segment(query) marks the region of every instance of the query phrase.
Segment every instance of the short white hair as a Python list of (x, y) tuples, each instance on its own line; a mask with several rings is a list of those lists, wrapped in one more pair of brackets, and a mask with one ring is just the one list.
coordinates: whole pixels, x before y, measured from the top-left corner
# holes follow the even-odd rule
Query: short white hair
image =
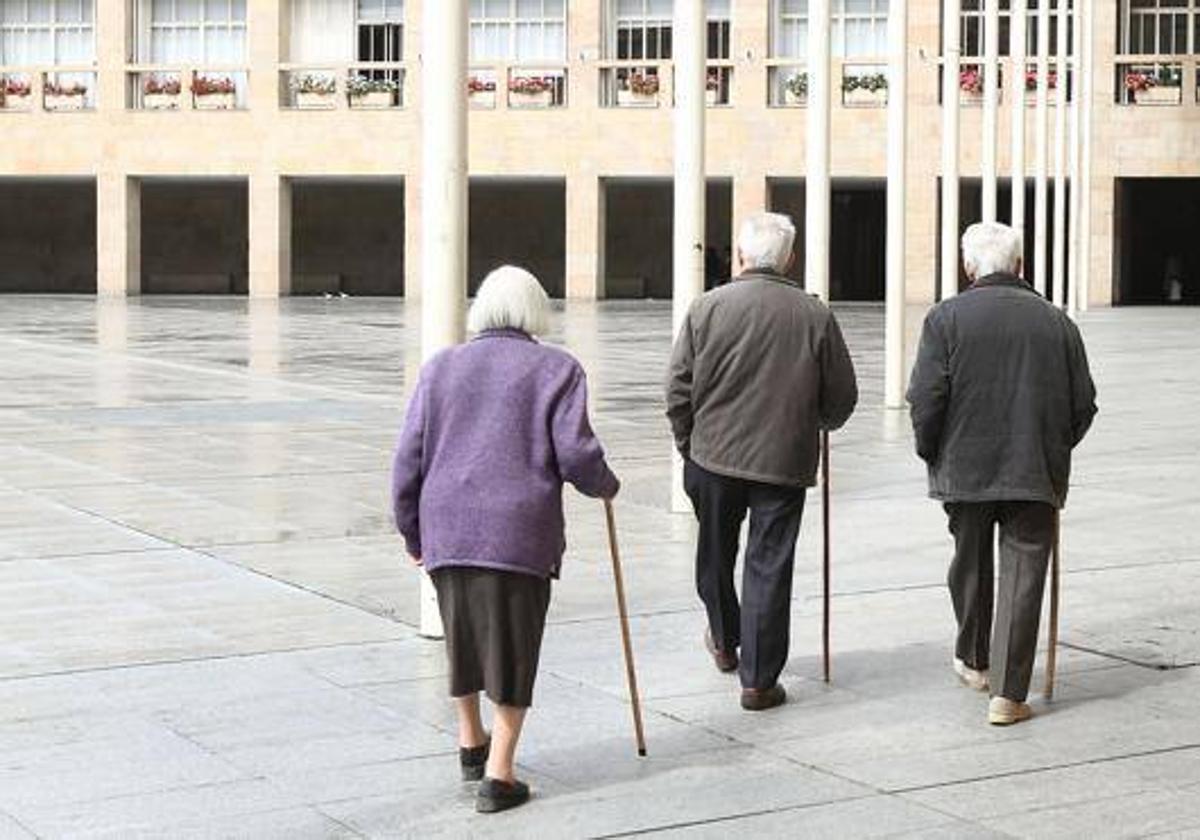
[(782, 214), (762, 212), (750, 216), (743, 221), (738, 234), (737, 246), (741, 259), (746, 269), (767, 269), (779, 272), (785, 271), (792, 252), (796, 231), (790, 218)]
[(513, 329), (522, 331), (530, 335), (541, 335), (547, 330), (549, 297), (536, 277), (525, 269), (505, 264), (487, 275), (477, 292), (468, 317), (468, 330), (473, 333), (502, 329)]
[(996, 222), (980, 222), (968, 227), (961, 239), (964, 267), (968, 276), (976, 279), (999, 273), (1018, 273), (1023, 257), (1023, 236), (1012, 227)]

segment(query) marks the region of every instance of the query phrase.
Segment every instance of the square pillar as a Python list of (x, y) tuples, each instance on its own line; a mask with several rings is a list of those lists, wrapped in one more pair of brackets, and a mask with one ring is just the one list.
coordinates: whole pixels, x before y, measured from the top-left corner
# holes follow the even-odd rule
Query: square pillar
[(274, 298), (291, 294), (291, 237), (292, 201), (290, 181), (273, 173), (255, 174), (249, 178), (249, 297), (254, 298)]
[(570, 174), (566, 180), (566, 298), (574, 300), (596, 300), (604, 297), (605, 200), (603, 182), (592, 173)]
[[(766, 173), (760, 172), (742, 172), (735, 175), (733, 181), (732, 229), (735, 250), (738, 231), (743, 221), (752, 214), (769, 211)], [(794, 220), (798, 226), (803, 220)], [(735, 264), (734, 271), (738, 269)]]
[(101, 111), (114, 112), (124, 110), (126, 106), (126, 63), (129, 56), (129, 42), (130, 33), (126, 7), (128, 2), (97, 2), (95, 6), (95, 28), (97, 83), (96, 108)]
[(97, 179), (97, 294), (102, 297), (122, 297), (139, 294), (141, 289), (141, 185), (139, 180), (120, 173), (101, 173)]
[(277, 110), (279, 106), (279, 64), (282, 54), (284, 27), (282, 20), (290, 3), (250, 2), (247, 6), (247, 56), (249, 63), (249, 85), (248, 106), (250, 110), (262, 113)]

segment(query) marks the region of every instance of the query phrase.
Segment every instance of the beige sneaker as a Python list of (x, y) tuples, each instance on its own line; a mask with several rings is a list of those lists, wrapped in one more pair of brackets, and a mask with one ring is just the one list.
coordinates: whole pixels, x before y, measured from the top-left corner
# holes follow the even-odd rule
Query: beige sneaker
[(989, 705), (988, 716), (990, 725), (1006, 726), (1029, 720), (1033, 715), (1032, 709), (1027, 703), (1014, 701), (1006, 698), (997, 696), (992, 698)]
[(961, 659), (955, 658), (954, 663), (954, 670), (962, 683), (973, 690), (983, 692), (988, 691), (990, 689), (988, 672), (973, 669), (967, 666)]

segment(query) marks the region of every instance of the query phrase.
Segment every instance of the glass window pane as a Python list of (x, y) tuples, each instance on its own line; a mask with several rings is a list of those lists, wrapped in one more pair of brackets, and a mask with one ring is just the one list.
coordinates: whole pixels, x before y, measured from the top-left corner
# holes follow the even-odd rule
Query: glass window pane
[(174, 16), (172, 0), (153, 0), (151, 7), (151, 18), (152, 22), (161, 22), (173, 20)]
[(227, 21), (229, 18), (229, 5), (228, 0), (206, 0), (205, 7), (205, 19), (209, 21)]
[(650, 17), (669, 18), (673, 17), (673, 0), (649, 0), (649, 7), (648, 12)]
[(203, 14), (202, 0), (176, 0), (176, 9), (177, 19), (181, 21), (198, 21), (202, 20)]
[(544, 7), (544, 13), (546, 17), (551, 18), (561, 19), (565, 18), (565, 0), (545, 0)]
[(516, 7), (516, 15), (518, 19), (535, 20), (541, 18), (542, 12), (542, 5), (541, 0), (517, 0)]
[(28, 21), (38, 23), (46, 23), (52, 21), (52, 5), (51, 0), (29, 0), (28, 5)]
[(566, 44), (565, 23), (551, 23), (545, 25), (543, 29), (543, 55), (544, 59), (566, 60)]

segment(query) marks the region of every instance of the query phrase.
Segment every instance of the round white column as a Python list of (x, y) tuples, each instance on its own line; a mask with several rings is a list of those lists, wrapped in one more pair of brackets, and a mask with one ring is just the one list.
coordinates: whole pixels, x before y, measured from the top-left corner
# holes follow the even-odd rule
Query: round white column
[(940, 300), (957, 295), (959, 276), (959, 224), (960, 212), (959, 191), (960, 95), (959, 78), (961, 69), (960, 56), (960, 36), (961, 14), (960, 0), (944, 0), (943, 5), (942, 153), (941, 212), (941, 269)]
[(1079, 186), (1081, 208), (1079, 218), (1080, 240), (1079, 269), (1079, 292), (1078, 303), (1080, 311), (1087, 311), (1090, 297), (1092, 210), (1092, 147), (1094, 80), (1094, 47), (1093, 10), (1090, 3), (1083, 3), (1082, 24), (1080, 30), (1082, 41), (1082, 122), (1082, 169)]
[(1065, 266), (1066, 262), (1067, 160), (1067, 143), (1068, 41), (1069, 8), (1066, 0), (1060, 0), (1056, 16), (1056, 72), (1057, 82), (1055, 94), (1054, 169), (1055, 196), (1053, 220), (1053, 278), (1052, 301), (1056, 306), (1063, 307), (1066, 282)]
[(1035, 288), (1044, 295), (1047, 288), (1048, 175), (1048, 115), (1049, 93), (1049, 47), (1050, 19), (1048, 2), (1041, 2), (1038, 7), (1037, 18), (1037, 88), (1035, 118), (1035, 209), (1034, 276)]
[[(703, 292), (706, 206), (705, 139), (706, 98), (706, 14), (703, 0), (675, 3), (673, 45), (675, 76), (674, 133), (673, 332), (676, 336), (692, 303)], [(672, 509), (677, 512), (690, 511), (690, 505), (682, 486), (682, 461), (677, 452), (673, 454)]]
[[(464, 338), (463, 312), (466, 292), (468, 163), (467, 158), (467, 0), (440, 0), (425, 3), (422, 21), (421, 114), (422, 161), (421, 316), (421, 348), (423, 360)], [(422, 582), (420, 634), (435, 639), (443, 634), (433, 586), (427, 577)]]
[(997, 217), (997, 164), (999, 91), (999, 0), (985, 0), (984, 49), (984, 95), (983, 102), (981, 172), (982, 176), (981, 216), (983, 221), (994, 222)]
[(808, 90), (806, 139), (807, 153), (805, 180), (806, 211), (805, 226), (806, 248), (805, 289), (825, 301), (829, 301), (829, 272), (831, 193), (830, 154), (831, 96), (831, 23), (830, 0), (810, 0), (808, 24)]
[(1026, 21), (1027, 13), (1027, 0), (1012, 0), (1011, 7), (1010, 42), (1010, 81), (1009, 88), (1011, 100), (1011, 214), (1012, 226), (1023, 235), (1025, 228), (1025, 180), (1026, 154), (1025, 85), (1027, 66)]
[(907, 151), (908, 97), (907, 71), (908, 51), (908, 17), (907, 0), (890, 0), (888, 27), (889, 60), (888, 83), (887, 208), (885, 335), (885, 408), (904, 408), (905, 351)]
[(1066, 296), (1068, 313), (1074, 314), (1078, 311), (1081, 243), (1081, 172), (1082, 156), (1081, 152), (1082, 80), (1083, 65), (1081, 60), (1082, 50), (1082, 0), (1076, 0), (1073, 13), (1075, 37), (1071, 52), (1071, 85), (1069, 156), (1069, 227)]

